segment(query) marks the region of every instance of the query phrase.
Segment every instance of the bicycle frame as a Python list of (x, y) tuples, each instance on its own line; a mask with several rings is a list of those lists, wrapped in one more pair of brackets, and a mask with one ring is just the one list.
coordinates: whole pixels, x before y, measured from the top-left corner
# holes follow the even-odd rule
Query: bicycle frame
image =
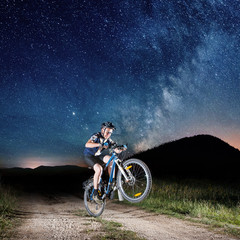
[[(113, 180), (115, 176), (115, 168), (117, 164), (119, 170), (120, 170), (124, 177), (125, 177), (126, 181), (129, 181), (129, 179), (124, 171), (122, 167), (119, 163), (121, 160), (118, 158), (116, 153), (114, 152), (113, 151), (112, 155), (106, 164), (106, 166), (107, 168), (111, 161), (113, 162), (112, 165), (111, 174), (110, 172), (109, 180), (107, 185), (107, 189), (104, 189), (104, 193), (102, 197), (103, 200), (110, 192), (113, 181)], [(92, 190), (91, 197), (92, 199), (93, 193), (93, 192)], [(102, 181), (102, 177), (100, 180), (100, 184)], [(119, 197), (119, 199), (122, 199), (122, 197)], [(117, 189), (113, 189), (113, 191), (115, 190)]]

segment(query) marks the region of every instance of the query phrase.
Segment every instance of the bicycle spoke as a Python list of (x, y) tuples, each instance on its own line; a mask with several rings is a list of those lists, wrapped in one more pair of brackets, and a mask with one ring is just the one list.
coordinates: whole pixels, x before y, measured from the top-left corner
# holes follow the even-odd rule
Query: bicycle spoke
[[(131, 181), (125, 182), (125, 180), (121, 181), (121, 185), (120, 188), (123, 195), (128, 201), (134, 202), (138, 202), (142, 200), (149, 194), (151, 187), (151, 175), (149, 170), (145, 164), (141, 161), (137, 159), (133, 159), (132, 161), (131, 159), (126, 161), (127, 164), (123, 167), (128, 170), (128, 174)], [(119, 177), (123, 178), (124, 177), (120, 174), (119, 173)]]
[(86, 187), (84, 195), (84, 203), (86, 208), (88, 212), (91, 216), (100, 216), (102, 213), (104, 209), (105, 205), (105, 201), (104, 200), (102, 204), (98, 204), (92, 199), (93, 189), (93, 185), (91, 182), (88, 187)]

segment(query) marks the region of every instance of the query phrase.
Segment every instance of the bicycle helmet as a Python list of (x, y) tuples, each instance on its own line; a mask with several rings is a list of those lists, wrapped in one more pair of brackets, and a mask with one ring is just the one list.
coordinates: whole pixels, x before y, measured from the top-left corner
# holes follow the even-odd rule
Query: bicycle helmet
[(103, 124), (102, 122), (101, 128), (109, 128), (115, 130), (116, 130), (116, 127), (110, 122), (104, 122)]

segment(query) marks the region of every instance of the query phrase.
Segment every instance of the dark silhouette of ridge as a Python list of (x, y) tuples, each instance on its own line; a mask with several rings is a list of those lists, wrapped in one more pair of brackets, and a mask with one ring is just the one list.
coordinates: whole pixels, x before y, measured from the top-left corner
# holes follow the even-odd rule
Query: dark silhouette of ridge
[(223, 179), (228, 178), (232, 178), (236, 179), (239, 178), (238, 165), (240, 161), (240, 151), (218, 138), (210, 135), (198, 135), (196, 136), (183, 138), (172, 142), (167, 143), (146, 151), (130, 156), (133, 158), (138, 158), (146, 162), (154, 176), (169, 175), (188, 177), (196, 177), (219, 178)]
[[(210, 178), (224, 180), (231, 179), (239, 181), (240, 180), (238, 168), (238, 163), (240, 160), (240, 151), (232, 147), (228, 144), (218, 138), (208, 135), (198, 135), (196, 136), (183, 138), (172, 142), (167, 143), (146, 151), (134, 155), (129, 158), (138, 158), (144, 161), (149, 167), (153, 176), (159, 178), (171, 176), (179, 178), (185, 178), (192, 177), (197, 178)], [(21, 190), (28, 191), (59, 192), (65, 192), (78, 193), (83, 191), (82, 183), (91, 176), (93, 175), (93, 171), (82, 167), (68, 165), (66, 166), (58, 166), (54, 167), (40, 166), (34, 169), (26, 168), (10, 168), (0, 169), (0, 184), (7, 184)]]
[(34, 169), (26, 168), (12, 168), (0, 169), (0, 172), (2, 184), (10, 185), (18, 189), (26, 191), (32, 191), (55, 192), (78, 192), (82, 191), (82, 183), (91, 176), (93, 172), (86, 168), (75, 166), (67, 165), (65, 166), (57, 166), (53, 167), (45, 166), (40, 166)]

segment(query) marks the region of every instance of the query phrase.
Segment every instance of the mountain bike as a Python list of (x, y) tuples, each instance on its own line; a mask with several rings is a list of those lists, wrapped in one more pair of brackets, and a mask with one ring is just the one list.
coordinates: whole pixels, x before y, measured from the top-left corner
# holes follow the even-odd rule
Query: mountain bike
[[(151, 190), (152, 184), (152, 178), (150, 170), (144, 162), (138, 159), (131, 158), (133, 159), (124, 160), (120, 159), (119, 155), (116, 151), (117, 148), (120, 152), (128, 150), (126, 145), (119, 145), (114, 147), (110, 158), (105, 167), (109, 165), (111, 161), (113, 162), (111, 172), (107, 182), (102, 175), (98, 187), (98, 193), (102, 203), (96, 203), (93, 199), (93, 194), (94, 190), (93, 183), (93, 177), (84, 182), (84, 204), (87, 211), (90, 215), (96, 217), (100, 216), (103, 212), (106, 204), (106, 199), (112, 199), (115, 191), (118, 191), (118, 196), (120, 201), (123, 201), (123, 198), (130, 202), (135, 203), (139, 202), (145, 199), (149, 194)], [(118, 178), (114, 178), (116, 174)], [(117, 169), (117, 175), (116, 173), (116, 167)]]

